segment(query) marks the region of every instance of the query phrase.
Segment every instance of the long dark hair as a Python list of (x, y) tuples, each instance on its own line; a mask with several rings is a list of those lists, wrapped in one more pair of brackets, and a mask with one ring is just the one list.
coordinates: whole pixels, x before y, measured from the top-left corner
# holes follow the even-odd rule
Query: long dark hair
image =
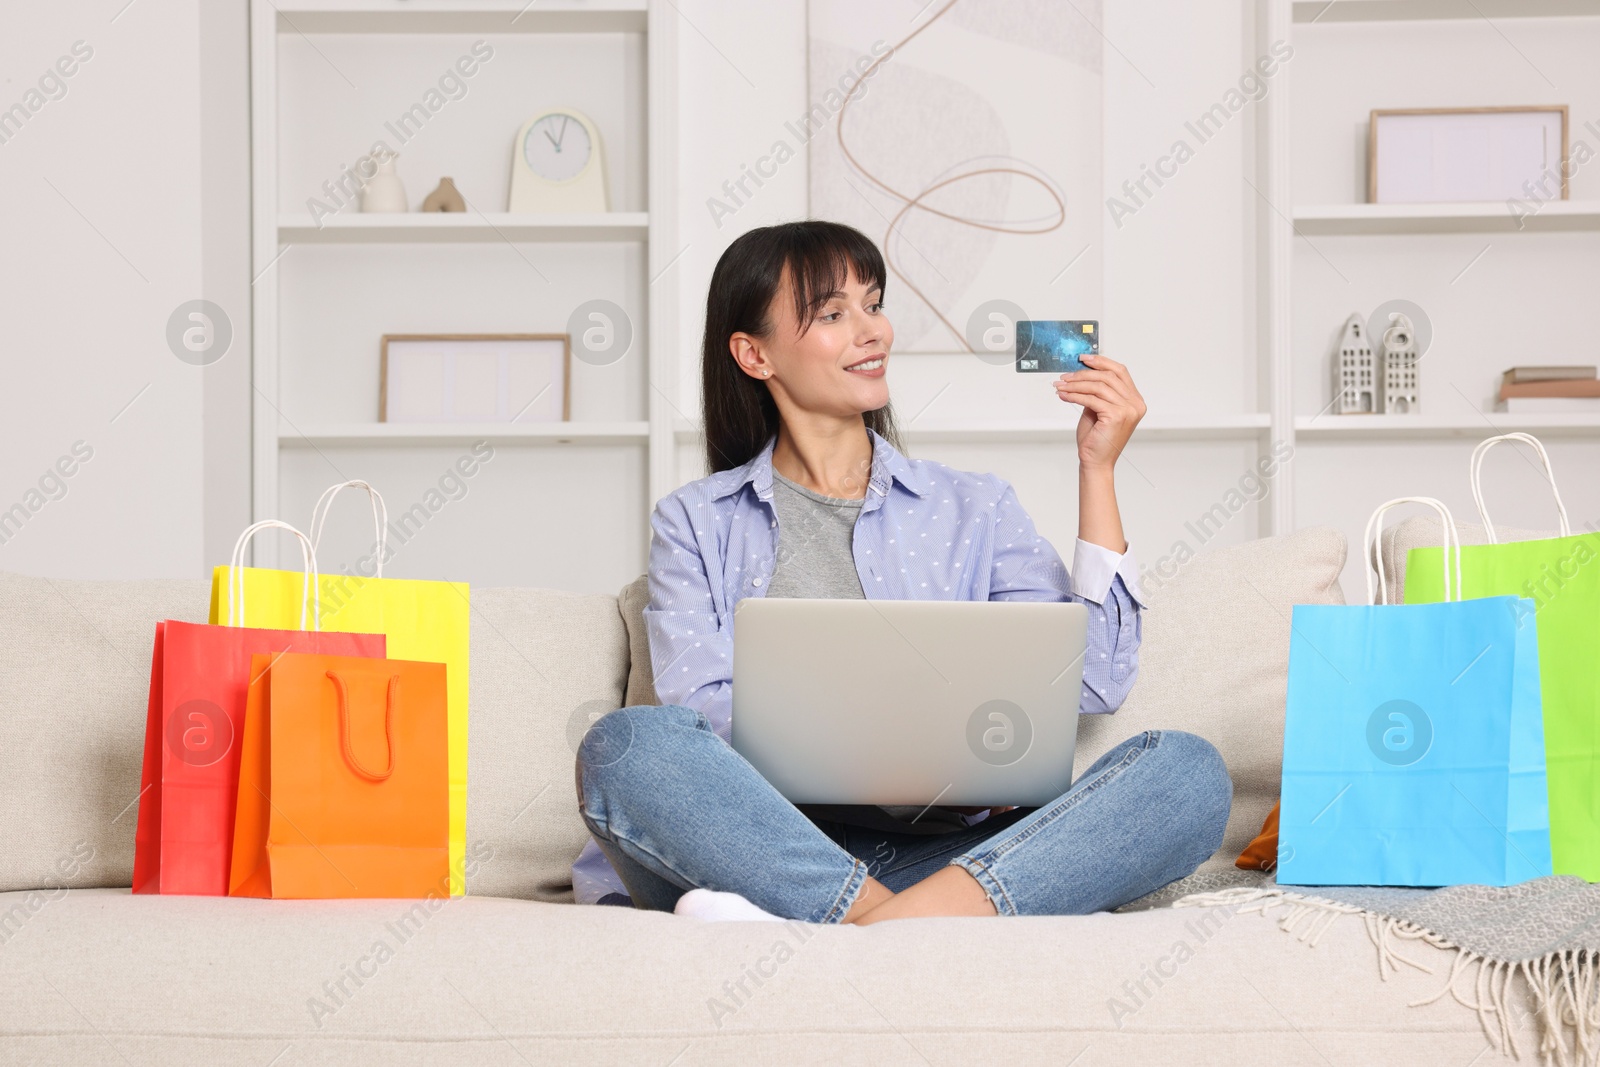
[[(766, 339), (774, 327), (768, 313), (787, 267), (790, 273), (792, 302), (803, 334), (829, 295), (843, 288), (850, 271), (870, 288), (886, 286), (884, 258), (869, 238), (850, 226), (828, 221), (808, 220), (755, 229), (740, 236), (724, 251), (713, 273), (708, 292), (702, 355), (702, 409), (705, 428), (705, 452), (708, 474), (739, 467), (757, 455), (778, 429), (780, 416), (766, 384), (745, 374), (729, 351), (728, 340), (737, 331)], [(891, 404), (863, 414), (865, 424), (903, 452)]]

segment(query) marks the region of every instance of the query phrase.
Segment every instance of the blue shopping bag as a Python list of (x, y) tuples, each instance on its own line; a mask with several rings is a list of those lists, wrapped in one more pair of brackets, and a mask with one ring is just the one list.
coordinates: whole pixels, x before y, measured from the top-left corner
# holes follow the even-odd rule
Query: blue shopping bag
[[(1466, 883), (1505, 886), (1552, 873), (1534, 601), (1512, 595), (1459, 599), (1459, 538), (1447, 508), (1429, 497), (1390, 500), (1372, 516), (1366, 537), (1368, 605), (1296, 605), (1292, 611), (1277, 882), (1292, 885), (1440, 886)], [(1445, 601), (1431, 604), (1389, 604), (1386, 586), (1374, 601), (1370, 569), (1377, 558), (1375, 533), (1387, 508), (1408, 501), (1430, 504), (1445, 520)], [(1451, 583), (1452, 546), (1456, 580)]]

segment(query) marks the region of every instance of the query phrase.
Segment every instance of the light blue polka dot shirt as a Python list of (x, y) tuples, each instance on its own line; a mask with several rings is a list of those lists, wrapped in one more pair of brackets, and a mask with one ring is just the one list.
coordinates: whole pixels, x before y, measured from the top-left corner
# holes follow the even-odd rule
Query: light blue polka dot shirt
[[(868, 600), (1001, 600), (1085, 603), (1091, 610), (1080, 713), (1110, 713), (1122, 704), (1137, 675), (1143, 601), (1135, 557), (1078, 539), (1070, 574), (1051, 542), (1040, 536), (1010, 483), (992, 474), (964, 472), (934, 461), (907, 458), (870, 428), (873, 450), (870, 480), (852, 538), (857, 572)], [(662, 498), (653, 511), (648, 573), (649, 603), (644, 611), (657, 699), (701, 710), (724, 741), (730, 740), (734, 608), (743, 597), (764, 595), (775, 567), (779, 533), (772, 501), (772, 438), (749, 463), (691, 482)], [(580, 903), (592, 903), (608, 892), (626, 892), (592, 840), (574, 866), (575, 895)]]

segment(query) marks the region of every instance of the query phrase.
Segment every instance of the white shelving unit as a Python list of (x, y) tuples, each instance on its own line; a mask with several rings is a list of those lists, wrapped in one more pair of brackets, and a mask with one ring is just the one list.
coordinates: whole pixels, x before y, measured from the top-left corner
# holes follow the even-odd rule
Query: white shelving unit
[(1533, 433), (1542, 437), (1557, 436), (1590, 437), (1600, 435), (1600, 415), (1518, 414), (1487, 412), (1480, 419), (1418, 415), (1357, 415), (1309, 417), (1296, 417), (1296, 432), (1299, 437), (1344, 440), (1394, 438), (1467, 437), (1476, 439), (1516, 431)]
[[(1418, 415), (1316, 415), (1330, 388), (1329, 351), (1308, 345), (1310, 316), (1326, 317), (1329, 340), (1337, 324), (1332, 302), (1352, 294), (1341, 313), (1372, 311), (1357, 294), (1382, 285), (1385, 297), (1410, 298), (1406, 274), (1443, 280), (1436, 288), (1456, 297), (1449, 317), (1434, 315), (1435, 340), (1448, 334), (1449, 357), (1427, 356), (1421, 365), (1426, 388), (1430, 372), (1443, 376), (1479, 332), (1509, 318), (1538, 320), (1549, 308), (1487, 307), (1461, 300), (1450, 287), (1484, 255), (1513, 258), (1557, 294), (1572, 263), (1594, 253), (1581, 251), (1600, 228), (1600, 200), (1549, 200), (1518, 217), (1505, 202), (1402, 204), (1327, 202), (1328, 190), (1343, 183), (1359, 201), (1357, 168), (1346, 165), (1352, 146), (1357, 166), (1365, 168), (1364, 133), (1370, 107), (1438, 106), (1572, 101), (1574, 117), (1587, 114), (1579, 93), (1600, 91), (1571, 67), (1558, 90), (1530, 55), (1521, 34), (1540, 30), (1540, 20), (1562, 19), (1563, 34), (1581, 33), (1600, 43), (1600, 0), (1268, 0), (1262, 41), (1289, 40), (1297, 52), (1262, 103), (1260, 166), (1267, 179), (1262, 217), (1266, 229), (1263, 310), (1267, 328), (1273, 439), (1309, 444), (1274, 491), (1270, 526), (1276, 532), (1352, 510), (1347, 501), (1367, 498), (1363, 483), (1405, 485), (1409, 493), (1464, 484), (1465, 459), (1433, 447), (1519, 429), (1568, 442), (1600, 442), (1600, 414), (1514, 414), (1476, 409), (1497, 382), (1487, 364), (1500, 345), (1480, 342), (1475, 364), (1453, 391), (1437, 387)], [(1460, 62), (1480, 75), (1442, 90), (1372, 58), (1375, 46), (1391, 57), (1410, 47), (1433, 63), (1464, 44), (1467, 34), (1489, 28), (1504, 51), (1504, 70), (1489, 71), (1464, 56)], [(1584, 349), (1542, 350), (1543, 329), (1527, 345), (1506, 344), (1503, 364), (1595, 361)], [(1350, 138), (1315, 158), (1335, 173), (1294, 174), (1297, 138)], [(1580, 302), (1546, 296), (1557, 309), (1571, 304), (1573, 319), (1586, 313)], [(1541, 259), (1539, 242), (1559, 241), (1559, 259)], [(1329, 76), (1331, 62), (1346, 65), (1342, 83)], [(1306, 203), (1295, 194), (1307, 186), (1314, 190)], [(1307, 378), (1318, 384), (1312, 408)], [(1581, 117), (1573, 119), (1572, 138), (1580, 134)], [(1364, 271), (1340, 269), (1354, 260)]]
[(1567, 200), (1549, 202), (1530, 208), (1525, 215), (1514, 215), (1504, 202), (1429, 204), (1344, 204), (1297, 207), (1294, 212), (1295, 230), (1302, 235), (1405, 234), (1414, 233), (1480, 233), (1571, 232), (1600, 230), (1600, 203)]
[(278, 225), (279, 245), (331, 243), (516, 242), (539, 242), (648, 241), (649, 214), (641, 212), (614, 212), (605, 214), (519, 215), (504, 213), (470, 213), (339, 215), (314, 221), (309, 214), (281, 216)]
[(409, 446), (414, 445), (461, 445), (480, 440), (510, 444), (643, 444), (649, 442), (649, 422), (591, 422), (487, 426), (480, 424), (315, 424), (296, 427), (286, 424), (280, 427), (279, 448), (336, 446), (342, 444)]
[[(796, 112), (786, 94), (806, 78), (805, 42), (728, 23), (725, 36), (782, 69), (733, 132), (715, 115), (680, 115), (678, 105), (748, 88), (721, 60), (700, 70), (677, 54), (709, 55), (708, 42), (665, 0), (253, 0), (254, 504), (257, 517), (304, 518), (306, 486), (328, 468), (438, 471), (480, 439), (497, 449), (490, 473), (507, 487), (474, 496), (472, 524), (525, 531), (521, 541), (486, 544), (481, 554), (503, 565), (541, 549), (614, 562), (619, 585), (644, 565), (651, 504), (700, 470), (692, 393), (699, 351), (679, 322), (694, 317), (717, 246), (733, 234), (696, 224), (697, 202)], [(1186, 282), (1180, 271), (1151, 269), (1175, 246), (1188, 270), (1205, 269), (1193, 250), (1220, 248), (1246, 271), (1235, 305), (1231, 268), (1166, 324), (1127, 333), (1141, 379), (1166, 390), (1134, 440), (1126, 503), (1147, 566), (1255, 461), (1287, 445), (1303, 447), (1226, 536), (1239, 540), (1350, 517), (1380, 490), (1430, 491), (1462, 479), (1461, 443), (1498, 431), (1528, 428), (1587, 458), (1600, 448), (1600, 417), (1493, 413), (1489, 363), (1595, 362), (1570, 328), (1560, 352), (1476, 335), (1526, 311), (1572, 324), (1586, 314), (1586, 270), (1600, 254), (1600, 187), (1587, 170), (1573, 179), (1573, 200), (1548, 202), (1520, 221), (1503, 204), (1375, 205), (1362, 203), (1352, 159), (1370, 106), (1571, 102), (1575, 138), (1585, 117), (1600, 112), (1600, 83), (1578, 57), (1561, 52), (1556, 90), (1527, 70), (1525, 33), (1600, 43), (1600, 0), (1238, 0), (1243, 38), (1219, 32), (1183, 84), (1183, 115), (1198, 114), (1272, 42), (1290, 40), (1298, 50), (1228, 130), (1243, 133), (1239, 157), (1214, 148), (1118, 238), (1120, 259), (1106, 269), (1125, 296), (1105, 316), (1126, 321)], [(481, 175), (454, 174), (472, 209), (461, 215), (311, 215), (305, 197), (366, 149), (372, 135), (438, 72), (417, 60), (429, 39), (482, 37), (500, 50), (483, 77), (434, 121), (477, 125), (479, 143), (402, 149), (401, 173), (415, 202), (455, 158), (508, 152), (517, 121), (541, 106), (584, 99), (528, 99), (509, 115), (495, 94), (536, 83), (542, 59), (559, 65), (598, 40), (623, 41), (577, 74), (623, 102), (598, 118), (614, 174), (610, 214), (511, 216)], [(555, 332), (583, 294), (617, 299), (635, 319), (634, 351), (615, 367), (575, 367), (572, 422), (526, 426), (386, 425), (376, 421), (376, 343), (381, 332)], [(1439, 278), (1435, 325), (1455, 358), (1464, 336), (1477, 345), (1455, 391), (1425, 393), (1418, 416), (1321, 416), (1330, 374), (1325, 338), (1348, 313), (1409, 292), (1409, 277)], [(1074, 516), (1054, 480), (1075, 436), (1075, 421), (1038, 406), (1008, 418), (1003, 402), (936, 400), (939, 371), (911, 372), (920, 357), (906, 356), (896, 398), (906, 442), (939, 459), (1031, 480), (1028, 500), (1068, 538)], [(1107, 63), (1108, 117), (1124, 131), (1154, 121), (1142, 79)], [(1145, 27), (1142, 14), (1107, 4), (1107, 37), (1152, 32), (1151, 48), (1179, 47)], [(1451, 289), (1443, 283), (1467, 268), (1525, 280), (1513, 296), (1492, 305), (1476, 272)], [(805, 201), (769, 187), (755, 212), (801, 218)], [(1148, 161), (1141, 149), (1108, 156), (1107, 191)], [(1439, 68), (1419, 79), (1393, 57), (1402, 37)], [(511, 570), (496, 581), (574, 588), (580, 580)], [(398, 60), (344, 71), (345, 56), (369, 46)], [(1226, 231), (1192, 224), (1203, 203), (1225, 207)], [(392, 295), (384, 285), (409, 265), (438, 286), (413, 281)], [(583, 498), (587, 528), (561, 516), (560, 500)], [(1223, 325), (1220, 342), (1193, 332), (1203, 310)], [(1363, 74), (1330, 85), (1329, 69), (1359, 59)], [(803, 0), (785, 0), (783, 27), (803, 23)], [(350, 115), (381, 92), (395, 98), (364, 119)], [(1456, 66), (1456, 51), (1473, 32), (1479, 52)], [(678, 129), (701, 143), (679, 163)], [(1211, 10), (1186, 13), (1191, 28), (1216, 22)], [(1170, 209), (1201, 189), (1180, 220)], [(449, 543), (477, 545), (477, 526)], [(1195, 368), (1215, 364), (1220, 373), (1202, 382)], [(1224, 247), (1238, 231), (1244, 251)]]
[[(672, 409), (653, 384), (675, 360), (676, 277), (662, 274), (675, 255), (677, 15), (671, 6), (633, 0), (252, 0), (253, 296), (253, 509), (256, 517), (300, 519), (309, 482), (367, 471), (445, 470), (473, 442), (490, 442), (514, 492), (498, 493), (481, 527), (525, 526), (527, 540), (492, 550), (503, 558), (555, 557), (583, 539), (583, 531), (516, 509), (515, 494), (561, 496), (576, 481), (608, 478), (621, 499), (602, 546), (619, 575), (632, 576), (644, 562), (650, 503), (676, 485)], [(376, 420), (378, 335), (390, 332), (559, 332), (584, 297), (620, 293), (633, 327), (633, 345), (615, 367), (590, 367), (574, 359), (572, 420), (533, 424), (389, 424)], [(479, 39), (509, 58), (488, 62), (426, 122), (452, 124), (442, 148), (429, 124), (401, 142), (401, 174), (414, 205), (439, 173), (472, 171), (464, 214), (360, 214), (354, 205), (333, 215), (298, 208), (379, 136), (392, 145), (393, 127), (379, 118), (399, 114), (450, 69), (449, 59)], [(542, 106), (583, 106), (596, 97), (613, 210), (602, 214), (508, 214), (502, 185), (518, 120)], [(553, 572), (506, 573), (498, 581), (561, 585)], [(263, 540), (255, 550), (258, 564), (276, 565), (280, 546)], [(405, 169), (421, 155), (434, 172)]]
[[(1076, 440), (1076, 420), (1033, 421), (1025, 420), (988, 423), (914, 419), (899, 426), (908, 444), (938, 443), (987, 444), (1058, 444)], [(1141, 440), (1249, 440), (1261, 437), (1270, 427), (1270, 417), (1265, 414), (1215, 416), (1205, 420), (1176, 421), (1147, 416), (1137, 429)], [(699, 442), (702, 429), (679, 420), (673, 428), (679, 442)]]
[(1595, 0), (1293, 0), (1293, 20), (1298, 23), (1373, 22), (1404, 20), (1443, 19), (1532, 18), (1600, 15), (1600, 3)]

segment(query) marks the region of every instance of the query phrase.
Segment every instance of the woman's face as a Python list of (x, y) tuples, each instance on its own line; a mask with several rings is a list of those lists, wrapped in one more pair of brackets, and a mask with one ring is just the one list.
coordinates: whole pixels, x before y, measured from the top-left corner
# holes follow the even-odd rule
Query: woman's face
[(849, 418), (884, 407), (889, 401), (886, 367), (894, 332), (881, 307), (881, 289), (867, 286), (851, 273), (843, 289), (828, 296), (805, 329), (796, 319), (787, 271), (769, 310), (771, 335), (764, 339), (741, 333), (733, 336), (729, 347), (747, 373), (768, 384), (781, 413), (796, 411)]

